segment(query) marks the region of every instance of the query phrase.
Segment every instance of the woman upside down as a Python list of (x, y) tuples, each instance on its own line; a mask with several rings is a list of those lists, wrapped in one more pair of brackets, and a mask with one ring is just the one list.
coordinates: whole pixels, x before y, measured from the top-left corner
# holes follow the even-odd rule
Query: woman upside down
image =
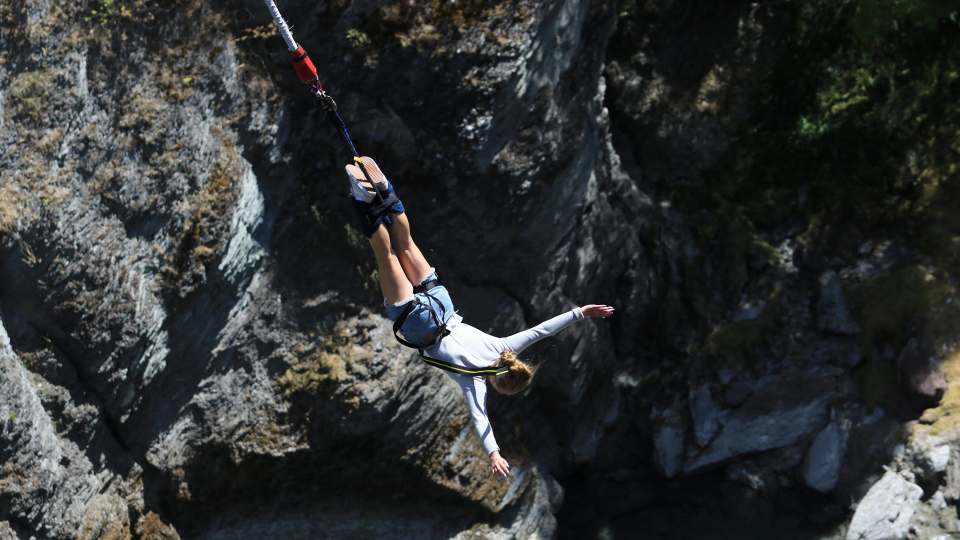
[(504, 338), (491, 336), (468, 324), (455, 312), (450, 294), (413, 240), (409, 221), (404, 208), (393, 187), (372, 158), (363, 157), (345, 167), (351, 186), (351, 194), (361, 219), (362, 226), (376, 257), (379, 279), (388, 318), (394, 322), (394, 334), (403, 345), (418, 349), (428, 364), (443, 369), (460, 386), (471, 414), (474, 426), (490, 459), (492, 471), (502, 477), (509, 476), (510, 465), (500, 454), (487, 414), (486, 403), (486, 384), (501, 394), (511, 395), (522, 391), (531, 383), (534, 371), (516, 356), (535, 342), (555, 334), (575, 322), (587, 318), (605, 318), (613, 315), (614, 308), (604, 305), (585, 305), (556, 316), (534, 327)]

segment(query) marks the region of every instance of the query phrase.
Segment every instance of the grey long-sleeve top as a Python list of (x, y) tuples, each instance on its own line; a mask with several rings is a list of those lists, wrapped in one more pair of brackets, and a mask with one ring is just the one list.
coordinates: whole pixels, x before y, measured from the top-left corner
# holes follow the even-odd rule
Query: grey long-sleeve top
[[(463, 322), (459, 315), (454, 315), (448, 322), (447, 328), (451, 332), (437, 344), (424, 350), (427, 356), (469, 368), (483, 368), (495, 365), (501, 353), (508, 350), (519, 353), (534, 343), (557, 333), (576, 321), (585, 319), (580, 307), (575, 309), (552, 318), (536, 326), (505, 338), (498, 338), (485, 333)], [(487, 415), (486, 402), (486, 383), (483, 377), (464, 375), (445, 372), (460, 386), (466, 401), (476, 430), (488, 454), (499, 450)]]

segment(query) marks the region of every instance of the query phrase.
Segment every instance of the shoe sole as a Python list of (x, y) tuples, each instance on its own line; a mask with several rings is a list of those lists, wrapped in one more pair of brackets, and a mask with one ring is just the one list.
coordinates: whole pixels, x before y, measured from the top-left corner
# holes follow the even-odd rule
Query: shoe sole
[(376, 191), (374, 189), (372, 184), (366, 180), (361, 169), (355, 165), (349, 164), (345, 166), (345, 170), (352, 185), (367, 193), (372, 197), (376, 195)]
[(369, 179), (378, 190), (382, 191), (386, 191), (389, 186), (387, 179), (375, 161), (370, 156), (354, 157), (355, 162), (365, 170)]

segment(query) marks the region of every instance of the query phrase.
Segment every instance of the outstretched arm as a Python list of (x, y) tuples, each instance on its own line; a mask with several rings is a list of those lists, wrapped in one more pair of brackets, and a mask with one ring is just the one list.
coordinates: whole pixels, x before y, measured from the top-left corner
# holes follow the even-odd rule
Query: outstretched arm
[(570, 311), (554, 317), (536, 326), (502, 339), (506, 349), (519, 353), (534, 343), (557, 333), (576, 321), (586, 318), (600, 317), (605, 318), (613, 315), (614, 310), (611, 306), (591, 304), (576, 308)]
[(488, 455), (499, 450), (486, 411), (486, 385), (483, 379), (475, 376), (457, 375), (455, 377), (462, 390), (476, 431)]
[(461, 387), (470, 412), (472, 421), (487, 454), (490, 459), (492, 472), (502, 477), (508, 476), (510, 467), (508, 462), (500, 456), (499, 449), (492, 430), (486, 411), (486, 384), (482, 378), (473, 376), (456, 376), (455, 378)]

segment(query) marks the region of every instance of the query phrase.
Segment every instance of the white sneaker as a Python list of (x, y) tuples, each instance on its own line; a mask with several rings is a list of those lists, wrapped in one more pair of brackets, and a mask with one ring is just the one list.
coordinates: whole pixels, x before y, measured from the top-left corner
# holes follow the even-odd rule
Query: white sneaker
[[(354, 198), (359, 201), (369, 203), (376, 197), (377, 193), (373, 186), (375, 185), (381, 193), (387, 193), (390, 189), (390, 183), (374, 160), (369, 157), (365, 156), (354, 159), (358, 164), (362, 164), (367, 174), (357, 165), (353, 164), (346, 165), (345, 169), (351, 182), (351, 193)], [(370, 181), (366, 180), (369, 175)]]
[(371, 185), (365, 178), (362, 171), (356, 165), (348, 164), (345, 168), (350, 184), (351, 196), (356, 200), (366, 203), (372, 202), (376, 196), (376, 192), (373, 190)]
[(373, 158), (366, 156), (355, 159), (365, 170), (370, 180), (379, 191), (386, 192), (390, 190), (390, 183)]

